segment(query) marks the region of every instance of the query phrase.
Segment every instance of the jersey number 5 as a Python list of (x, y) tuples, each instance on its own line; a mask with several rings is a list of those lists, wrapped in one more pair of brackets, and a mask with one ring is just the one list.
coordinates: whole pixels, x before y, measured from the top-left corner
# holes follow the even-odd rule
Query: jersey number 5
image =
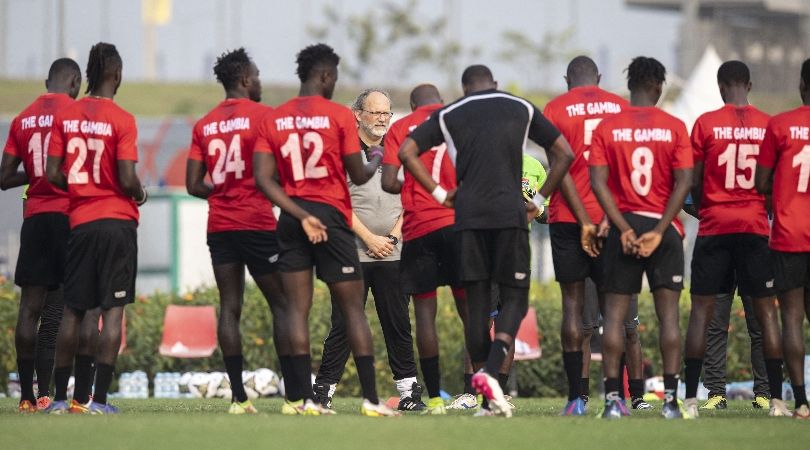
[(87, 151), (91, 149), (94, 153), (92, 171), (94, 184), (100, 184), (100, 165), (101, 159), (105, 146), (103, 140), (90, 138), (86, 140), (80, 137), (73, 137), (67, 143), (67, 154), (77, 154), (76, 158), (70, 168), (68, 175), (68, 184), (88, 184), (88, 173), (84, 169), (84, 165), (87, 159)]
[[(321, 137), (317, 132), (310, 131), (303, 134), (303, 138), (300, 137), (298, 133), (291, 133), (285, 143), (281, 148), (282, 157), (286, 158), (289, 157), (291, 162), (293, 177), (294, 181), (300, 181), (304, 179), (318, 179), (328, 177), (328, 171), (326, 167), (317, 165), (323, 154), (323, 141)], [(303, 146), (311, 152), (304, 167), (303, 163), (301, 147), (301, 140), (303, 140)]]

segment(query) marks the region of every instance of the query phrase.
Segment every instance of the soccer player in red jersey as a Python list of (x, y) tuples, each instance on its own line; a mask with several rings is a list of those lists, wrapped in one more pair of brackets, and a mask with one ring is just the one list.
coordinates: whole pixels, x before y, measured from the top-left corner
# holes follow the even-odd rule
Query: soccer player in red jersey
[(692, 194), (700, 222), (692, 260), (691, 290), (692, 302), (684, 353), (686, 391), (684, 409), (691, 418), (699, 416), (696, 395), (706, 347), (706, 334), (714, 312), (716, 297), (721, 294), (733, 294), (735, 285), (739, 286), (740, 295), (753, 297), (756, 318), (763, 327), (765, 362), (770, 384), (771, 414), (778, 414), (786, 409), (782, 403), (782, 359), (779, 328), (774, 301), (773, 273), (769, 264), (770, 253), (767, 243), (769, 228), (764, 196), (755, 191), (754, 185), (755, 159), (763, 139), (769, 116), (748, 103), (748, 94), (751, 88), (750, 73), (747, 66), (739, 61), (727, 61), (717, 71), (718, 88), (726, 106), (704, 114), (695, 123), (691, 136), (695, 167)]
[(693, 160), (689, 136), (683, 122), (655, 107), (661, 95), (666, 72), (662, 64), (653, 58), (636, 57), (627, 68), (631, 106), (618, 114), (603, 120), (594, 132), (589, 161), (592, 189), (612, 224), (604, 248), (605, 266), (603, 288), (605, 295), (603, 349), (603, 363), (605, 378), (605, 418), (618, 418), (629, 413), (619, 398), (619, 362), (624, 343), (624, 322), (632, 294), (640, 293), (643, 275), (645, 271), (654, 298), (659, 324), (659, 339), (662, 353), (665, 391), (665, 401), (662, 412), (665, 418), (682, 418), (676, 395), (680, 365), (679, 293), (683, 286), (684, 259), (682, 243), (683, 229), (676, 217), (691, 185)]
[[(81, 71), (76, 62), (68, 58), (62, 58), (52, 62), (46, 82), (47, 93), (40, 96), (12, 120), (0, 167), (0, 187), (4, 190), (28, 184), (27, 197), (21, 234), (20, 252), (15, 273), (15, 284), (21, 287), (20, 305), (15, 334), (15, 344), (21, 391), (19, 412), (31, 412), (47, 408), (49, 401), (48, 394), (53, 366), (53, 350), (62, 312), (61, 287), (63, 278), (69, 232), (67, 194), (53, 187), (45, 177), (45, 162), (53, 117), (59, 110), (72, 103), (78, 94), (81, 83)], [(33, 376), (36, 368), (40, 399), (35, 398), (33, 390)], [(17, 172), (21, 163), (25, 171)], [(56, 314), (45, 314), (47, 308)], [(46, 305), (47, 298), (53, 299)]]
[(807, 219), (807, 213), (810, 209), (810, 196), (807, 191), (810, 180), (810, 58), (802, 64), (799, 90), (803, 105), (793, 110), (774, 116), (768, 124), (757, 160), (755, 184), (758, 192), (772, 195), (773, 222), (769, 244), (772, 253), (775, 281), (783, 325), (782, 342), (785, 361), (793, 390), (795, 401), (794, 418), (810, 419), (804, 381), (804, 356), (805, 352), (803, 329), (805, 314), (810, 319), (810, 223)]
[[(287, 311), (292, 379), (285, 381), (287, 400), (281, 409), (284, 414), (316, 415), (330, 411), (315, 404), (311, 380), (311, 362), (309, 342), (308, 319), (313, 293), (313, 265), (317, 268), (317, 276), (329, 286), (333, 304), (340, 308), (346, 321), (349, 340), (357, 368), (364, 399), (361, 414), (372, 416), (394, 416), (399, 414), (379, 401), (376, 391), (373, 349), (370, 330), (364, 310), (364, 287), (354, 236), (350, 227), (352, 208), (345, 174), (356, 184), (363, 184), (371, 178), (380, 165), (382, 150), (378, 147), (371, 149), (369, 164), (363, 165), (356, 122), (351, 110), (330, 100), (337, 80), (339, 57), (328, 45), (318, 44), (304, 48), (297, 56), (297, 73), (301, 82), (300, 94), (274, 110), (263, 122), (254, 155), (254, 174), (257, 185), (282, 211), (277, 230), (281, 252), (279, 262), (282, 281), (289, 303)], [(273, 179), (277, 172), (279, 181)]]
[[(231, 383), (233, 399), (228, 412), (233, 414), (256, 413), (256, 409), (247, 397), (242, 381), (243, 359), (240, 329), (239, 325), (245, 286), (245, 265), (266, 299), (273, 314), (274, 341), (284, 377), (289, 376), (289, 350), (284, 309), (286, 303), (277, 271), (279, 251), (275, 230), (276, 222), (271, 203), (256, 187), (253, 175), (253, 151), (262, 119), (271, 109), (260, 104), (261, 88), (258, 69), (245, 50), (241, 48), (221, 55), (217, 60), (213, 71), (224, 88), (226, 98), (195, 124), (187, 163), (186, 186), (190, 194), (208, 201), (209, 207), (207, 239), (220, 298), (218, 335), (225, 365)], [(207, 173), (214, 185), (204, 182)]]
[[(87, 96), (63, 108), (54, 118), (46, 168), (47, 179), (55, 186), (68, 192), (70, 203), (69, 211), (70, 237), (65, 278), (65, 309), (57, 340), (55, 377), (57, 402), (66, 400), (65, 394), (78, 339), (79, 326), (86, 312), (100, 306), (104, 325), (100, 335), (96, 360), (95, 388), (91, 402), (84, 406), (74, 397), (70, 409), (75, 412), (98, 414), (118, 413), (118, 409), (106, 402), (121, 339), (121, 325), (125, 305), (134, 301), (137, 260), (137, 222), (139, 218), (138, 206), (146, 201), (146, 193), (134, 171), (137, 158), (137, 131), (134, 117), (112, 102), (122, 78), (122, 60), (114, 45), (101, 42), (91, 47), (87, 68)], [(53, 413), (65, 412), (65, 408), (58, 408)]]
[[(414, 88), (409, 96), (412, 113), (392, 124), (385, 138), (382, 180), (383, 189), (392, 193), (400, 193), (404, 212), (402, 258), (400, 267), (404, 293), (413, 297), (417, 343), (420, 359), (420, 364), (429, 396), (428, 414), (445, 414), (445, 405), (440, 396), (440, 378), (438, 338), (435, 321), (437, 312), (437, 287), (447, 285), (451, 287), (462, 322), (466, 321), (464, 292), (458, 277), (455, 244), (452, 227), (454, 220), (454, 211), (438, 203), (414, 178), (410, 172), (405, 171), (403, 181), (398, 179), (401, 163), (398, 157), (398, 150), (409, 133), (444, 105), (438, 89), (432, 84), (423, 84)], [(448, 155), (446, 143), (420, 154), (419, 159), (430, 172), (433, 179), (448, 191), (456, 188), (456, 172)], [(469, 366), (468, 375), (472, 378), (472, 367), (465, 357), (465, 365)]]
[[(627, 101), (598, 87), (601, 76), (596, 65), (588, 56), (578, 56), (570, 61), (565, 78), (569, 91), (548, 102), (543, 113), (565, 136), (574, 151), (575, 159), (561, 189), (552, 193), (548, 210), (548, 219), (555, 276), (562, 290), (563, 320), (561, 330), (563, 349), (563, 362), (569, 385), (568, 402), (563, 410), (563, 415), (584, 415), (587, 395), (587, 372), (583, 370), (584, 361), (590, 360), (590, 342), (586, 339), (598, 325), (598, 316), (588, 313), (586, 324), (584, 311), (598, 310), (597, 306), (584, 304), (597, 299), (585, 295), (585, 280), (590, 277), (598, 287), (602, 284), (602, 258), (598, 256), (599, 248), (591, 248), (597, 230), (593, 224), (600, 224), (601, 235), (605, 235), (608, 229), (606, 217), (591, 189), (587, 165), (593, 132), (602, 119), (619, 113), (628, 106)], [(627, 344), (627, 356), (633, 407), (637, 409), (652, 408), (642, 399), (644, 387), (641, 370), (641, 351), (636, 328), (637, 297), (633, 297), (626, 324)]]

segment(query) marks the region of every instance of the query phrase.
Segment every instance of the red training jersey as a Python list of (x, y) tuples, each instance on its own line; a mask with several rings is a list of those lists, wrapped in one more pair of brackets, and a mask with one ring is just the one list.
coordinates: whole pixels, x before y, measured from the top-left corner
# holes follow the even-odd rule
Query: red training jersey
[(237, 230), (264, 230), (271, 231), (276, 229), (276, 219), (272, 211), (272, 204), (256, 187), (252, 166), (254, 148), (258, 135), (258, 130), (264, 117), (272, 109), (246, 98), (224, 100), (195, 124), (188, 159), (202, 161), (213, 183), (213, 190), (209, 198), (208, 233)]
[[(589, 166), (609, 166), (608, 186), (621, 213), (633, 213), (650, 217), (661, 218), (674, 188), (673, 170), (693, 168), (693, 158), (689, 135), (683, 122), (656, 107), (630, 107), (621, 113), (603, 120), (594, 133), (589, 161)], [(676, 218), (673, 224), (683, 237), (683, 228)]]
[(291, 99), (266, 116), (262, 124), (255, 151), (273, 153), (275, 157), (281, 186), (290, 197), (332, 205), (340, 211), (351, 227), (351, 203), (342, 156), (360, 152), (359, 138), (354, 115), (348, 108), (320, 96), (303, 96)]
[(104, 219), (139, 220), (139, 212), (134, 200), (125, 194), (120, 187), (117, 162), (121, 160), (137, 161), (137, 130), (134, 117), (109, 99), (94, 97), (84, 97), (62, 109), (55, 117), (51, 133), (48, 156), (63, 157), (63, 169), (67, 176), (68, 190), (70, 201), (69, 219), (71, 228), (89, 222)]
[(51, 128), (55, 113), (75, 101), (67, 94), (56, 94), (48, 93), (40, 96), (16, 117), (11, 122), (8, 138), (4, 149), (5, 153), (16, 157), (22, 160), (24, 170), (29, 180), (24, 218), (43, 213), (68, 213), (69, 203), (68, 194), (49, 183), (45, 173), (49, 142), (51, 137)]
[(691, 135), (694, 162), (703, 162), (702, 196), (700, 203), (700, 212), (699, 236), (737, 233), (750, 233), (768, 236), (770, 229), (765, 208), (765, 197), (757, 192), (754, 185), (756, 160), (769, 118), (767, 114), (750, 105), (744, 106), (725, 105), (721, 108), (701, 115), (695, 123)]
[[(410, 172), (405, 170), (401, 193), (401, 199), (404, 212), (402, 229), (404, 241), (415, 239), (454, 223), (454, 211), (441, 205), (415, 179)], [(392, 124), (385, 138), (383, 163), (399, 168), (401, 164), (397, 153), (402, 143), (411, 131), (430, 117), (431, 113), (443, 107), (442, 103), (418, 107), (410, 114)], [(449, 191), (456, 188), (456, 171), (447, 153), (447, 144), (443, 144), (420, 154), (419, 159), (431, 174), (434, 181)]]
[(768, 124), (757, 161), (758, 165), (773, 169), (772, 207), (774, 216), (770, 239), (770, 247), (775, 250), (785, 252), (810, 252), (810, 222), (807, 217), (810, 210), (810, 194), (808, 194), (808, 185), (810, 181), (810, 106), (802, 106), (793, 110), (774, 116)]
[[(592, 222), (597, 224), (602, 220), (604, 213), (591, 188), (588, 164), (593, 132), (603, 119), (621, 112), (629, 106), (626, 100), (596, 86), (585, 86), (574, 88), (550, 101), (546, 106), (543, 115), (559, 129), (571, 146), (575, 157), (569, 171), (579, 196)], [(576, 223), (577, 221), (559, 189), (551, 194), (549, 205), (548, 222)]]

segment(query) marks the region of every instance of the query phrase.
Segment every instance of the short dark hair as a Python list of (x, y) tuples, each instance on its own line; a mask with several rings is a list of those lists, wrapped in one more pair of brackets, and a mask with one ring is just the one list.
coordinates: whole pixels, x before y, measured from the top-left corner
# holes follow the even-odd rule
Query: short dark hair
[(804, 82), (805, 86), (809, 89), (810, 89), (810, 57), (803, 62), (801, 69), (801, 78)]
[(227, 89), (234, 87), (242, 77), (247, 75), (252, 63), (251, 59), (243, 47), (238, 49), (223, 53), (216, 61), (213, 70), (217, 80)]
[(466, 68), (463, 73), (461, 79), (462, 85), (468, 85), (474, 82), (480, 81), (493, 82), (494, 78), (492, 72), (487, 66), (478, 64), (479, 65), (472, 65)]
[(717, 74), (717, 82), (727, 85), (739, 84), (748, 85), (750, 82), (750, 71), (747, 65), (741, 61), (731, 60), (723, 63), (719, 68)]
[(580, 78), (596, 78), (599, 74), (598, 68), (595, 62), (589, 57), (584, 55), (580, 55), (572, 59), (569, 63), (567, 69), (566, 74), (569, 79)]
[(325, 66), (332, 67), (337, 67), (341, 59), (329, 45), (323, 43), (319, 43), (304, 48), (298, 53), (296, 58), (297, 68), (296, 72), (301, 82), (306, 82), (312, 76), (315, 69)]
[(639, 56), (632, 60), (626, 71), (627, 73), (628, 89), (633, 90), (636, 88), (642, 88), (663, 83), (666, 79), (666, 69), (657, 59), (649, 57)]
[(104, 78), (122, 67), (122, 60), (115, 46), (109, 43), (99, 42), (91, 48), (88, 60), (86, 72), (87, 80), (87, 87), (85, 93), (91, 93), (99, 84)]
[(53, 80), (70, 77), (77, 74), (81, 77), (81, 70), (78, 64), (72, 58), (59, 58), (51, 64), (48, 74), (48, 79)]

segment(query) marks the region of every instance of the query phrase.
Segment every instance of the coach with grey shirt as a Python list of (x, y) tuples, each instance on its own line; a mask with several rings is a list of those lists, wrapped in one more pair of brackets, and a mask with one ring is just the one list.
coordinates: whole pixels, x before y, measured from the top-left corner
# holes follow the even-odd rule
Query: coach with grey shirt
[[(402, 208), (400, 195), (386, 193), (381, 186), (381, 170), (362, 186), (348, 181), (353, 210), (352, 223), (365, 283), (366, 298), (370, 289), (375, 301), (375, 305), (385, 340), (389, 362), (400, 397), (399, 410), (422, 410), (425, 406), (421, 399), (422, 388), (417, 383), (407, 296), (402, 293), (399, 272), (401, 246)], [(317, 400), (327, 408), (331, 403), (331, 398), (343, 372), (350, 353), (344, 320), (339, 308), (332, 307), (332, 326), (324, 344), (322, 361), (314, 388)], [(369, 147), (381, 145), (392, 115), (390, 98), (385, 91), (369, 89), (359, 95), (352, 106), (357, 122), (364, 161), (369, 159)]]

